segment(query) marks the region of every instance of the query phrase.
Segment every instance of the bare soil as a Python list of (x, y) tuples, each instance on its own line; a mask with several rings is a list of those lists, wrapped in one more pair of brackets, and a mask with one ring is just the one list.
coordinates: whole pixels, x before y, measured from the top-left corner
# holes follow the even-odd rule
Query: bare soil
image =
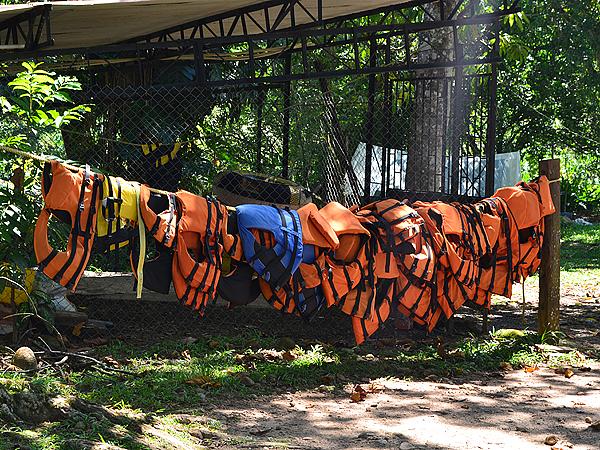
[[(250, 448), (279, 447), (310, 449), (380, 448), (419, 449), (542, 449), (556, 448), (600, 449), (600, 432), (592, 430), (588, 421), (600, 419), (600, 376), (597, 365), (592, 372), (577, 372), (570, 380), (545, 368), (529, 374), (522, 370), (510, 372), (500, 378), (491, 377), (463, 380), (443, 380), (439, 382), (409, 382), (391, 378), (374, 382), (382, 388), (381, 392), (369, 393), (363, 403), (351, 403), (350, 394), (336, 395), (316, 391), (291, 393), (250, 402), (230, 402), (211, 409), (208, 414), (224, 423), (224, 441), (214, 440), (212, 446), (224, 448)], [(553, 447), (544, 443), (549, 436), (556, 436), (558, 442)]]
[[(203, 414), (221, 422), (223, 426), (219, 433), (204, 437), (201, 443), (220, 448), (373, 449), (379, 448), (412, 449), (600, 449), (600, 430), (595, 431), (591, 424), (600, 421), (600, 364), (589, 360), (584, 370), (575, 369), (571, 379), (546, 367), (530, 372), (520, 369), (448, 379), (431, 376), (427, 381), (405, 381), (393, 377), (375, 380), (364, 380), (363, 387), (368, 391), (364, 401), (355, 403), (350, 400), (353, 385), (347, 385), (344, 392), (329, 392), (325, 385), (313, 390), (292, 392), (276, 396), (258, 396), (251, 400), (225, 400), (204, 409)], [(566, 334), (568, 345), (596, 358), (600, 355), (600, 284), (580, 288), (569, 285), (562, 294), (562, 331)], [(504, 302), (494, 307), (490, 316), (490, 326), (494, 328), (522, 328), (522, 296), (517, 292), (512, 302)], [(536, 320), (537, 280), (530, 280), (526, 286), (526, 303), (525, 326), (533, 328)], [(463, 314), (463, 320), (471, 323), (482, 318), (478, 312)]]

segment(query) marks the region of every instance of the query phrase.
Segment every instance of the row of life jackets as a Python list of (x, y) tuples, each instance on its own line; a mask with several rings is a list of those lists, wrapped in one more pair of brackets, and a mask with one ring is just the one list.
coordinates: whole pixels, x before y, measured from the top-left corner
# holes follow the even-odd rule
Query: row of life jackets
[[(219, 294), (233, 306), (246, 305), (261, 294), (275, 309), (310, 320), (323, 308), (336, 307), (351, 317), (356, 343), (361, 343), (384, 325), (388, 318), (399, 315), (408, 317), (432, 330), (442, 317), (450, 318), (465, 302), (489, 308), (492, 293), (511, 297), (513, 282), (522, 281), (538, 269), (543, 238), (543, 218), (554, 212), (548, 181), (544, 176), (536, 181), (498, 190), (493, 197), (474, 204), (419, 202), (410, 205), (390, 198), (361, 207), (346, 208), (335, 201), (320, 208), (311, 203), (297, 210), (265, 205), (242, 205), (232, 209), (211, 198), (204, 198), (185, 191), (165, 195), (153, 193), (147, 186), (91, 172), (88, 167), (73, 172), (57, 162), (50, 162), (43, 168), (42, 193), (45, 203), (36, 225), (34, 246), (40, 269), (57, 282), (74, 290), (93, 252), (111, 250), (129, 244), (133, 271), (146, 288), (168, 294), (171, 284), (181, 303), (203, 314), (208, 303)], [(48, 238), (48, 222), (51, 214), (70, 226), (70, 233), (65, 252), (52, 249)], [(156, 256), (145, 260), (143, 229), (154, 241)]]

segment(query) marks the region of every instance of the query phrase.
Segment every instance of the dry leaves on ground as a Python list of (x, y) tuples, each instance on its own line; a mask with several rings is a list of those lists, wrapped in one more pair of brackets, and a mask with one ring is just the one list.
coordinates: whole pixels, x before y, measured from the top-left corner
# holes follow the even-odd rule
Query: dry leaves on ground
[(353, 390), (350, 397), (351, 402), (355, 403), (364, 401), (369, 393), (376, 393), (381, 391), (385, 388), (381, 385), (376, 383), (371, 383), (364, 387), (358, 384), (354, 386)]
[(196, 377), (186, 380), (185, 384), (196, 385), (202, 388), (216, 388), (221, 387), (221, 383), (215, 380), (209, 376), (203, 375), (205, 376), (200, 376)]
[(560, 367), (554, 370), (556, 374), (564, 375), (566, 379), (567, 378), (569, 379), (570, 378), (574, 375), (574, 371), (571, 368), (567, 367)]

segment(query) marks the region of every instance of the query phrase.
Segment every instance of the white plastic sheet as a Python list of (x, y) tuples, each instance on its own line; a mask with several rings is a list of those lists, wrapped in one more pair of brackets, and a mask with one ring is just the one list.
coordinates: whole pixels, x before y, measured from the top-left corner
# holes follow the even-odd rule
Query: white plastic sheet
[[(475, 156), (468, 157), (461, 157), (459, 165), (462, 175), (459, 185), (459, 195), (484, 196), (485, 192), (486, 172), (486, 159)], [(495, 189), (507, 186), (513, 186), (521, 180), (520, 157), (520, 152), (499, 154), (495, 155)], [(390, 164), (390, 187), (401, 190), (406, 188), (406, 176), (407, 154), (393, 149)], [(382, 169), (381, 159), (382, 151), (381, 147), (375, 145), (372, 152), (371, 171), (371, 195), (376, 196), (379, 192), (381, 187)], [(366, 144), (360, 142), (352, 158), (352, 166), (362, 187), (364, 188), (366, 152)], [(446, 180), (450, 179), (451, 158), (447, 156), (446, 161)], [(448, 180), (445, 191), (449, 191)]]

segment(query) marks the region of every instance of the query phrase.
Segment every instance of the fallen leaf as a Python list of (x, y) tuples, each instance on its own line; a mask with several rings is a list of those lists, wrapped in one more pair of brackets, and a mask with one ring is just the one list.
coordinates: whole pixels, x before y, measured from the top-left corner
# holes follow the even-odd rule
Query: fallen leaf
[(286, 361), (293, 361), (298, 358), (289, 350), (282, 353), (282, 358)]
[(545, 437), (544, 443), (547, 445), (552, 446), (553, 446), (558, 443), (558, 439), (556, 436), (552, 435)]
[(355, 385), (352, 393), (350, 398), (351, 402), (355, 402), (355, 403), (364, 401), (367, 397), (367, 393), (359, 384)]
[(81, 334), (82, 329), (85, 324), (85, 322), (80, 322), (73, 327), (72, 332), (73, 335), (79, 337)]
[(532, 373), (540, 369), (539, 368), (538, 366), (525, 366), (524, 369), (525, 372), (528, 373)]
[(216, 381), (209, 376), (200, 376), (196, 377), (186, 380), (185, 383), (187, 384), (200, 386), (202, 388), (217, 388), (221, 386), (220, 382)]
[(120, 363), (110, 356), (107, 356), (103, 358), (103, 362), (110, 366), (117, 368), (121, 367), (120, 366)]
[(567, 378), (571, 378), (574, 374), (573, 370), (571, 368), (567, 367), (560, 367), (556, 369), (555, 368), (555, 373), (560, 375), (564, 375)]

